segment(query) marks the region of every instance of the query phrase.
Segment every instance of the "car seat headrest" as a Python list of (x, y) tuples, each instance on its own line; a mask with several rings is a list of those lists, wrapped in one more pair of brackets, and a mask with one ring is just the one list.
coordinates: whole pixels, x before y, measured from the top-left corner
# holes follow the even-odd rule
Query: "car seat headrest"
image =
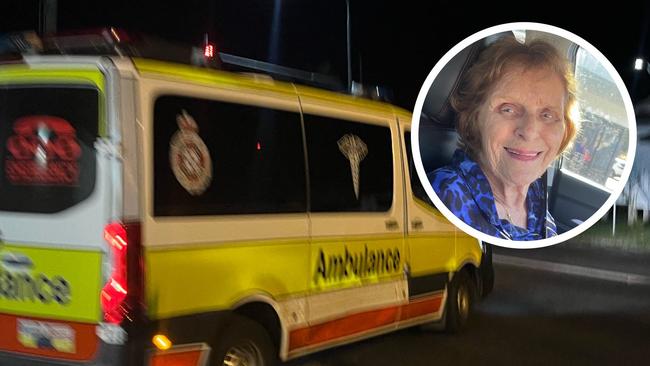
[(511, 32), (499, 33), (476, 42), (467, 47), (453, 57), (442, 69), (436, 77), (427, 94), (423, 107), (422, 114), (426, 115), (433, 123), (450, 127), (455, 125), (455, 113), (450, 103), (451, 96), (455, 93), (463, 76), (473, 64), (482, 50), (502, 37), (515, 37)]
[(451, 97), (456, 90), (460, 82), (462, 76), (469, 68), (472, 62), (476, 59), (478, 46), (475, 44), (464, 49), (450, 60), (442, 69), (436, 77), (428, 92), (423, 106), (422, 113), (432, 122), (439, 125), (451, 127), (455, 126), (455, 113), (450, 103)]
[(453, 57), (439, 72), (428, 91), (421, 113), (419, 133), (420, 152), (425, 170), (428, 172), (449, 164), (454, 151), (457, 145), (458, 135), (455, 128), (456, 120), (456, 114), (450, 103), (451, 97), (456, 91), (464, 75), (476, 60), (481, 51), (501, 37), (514, 37), (513, 32), (505, 32), (496, 34), (476, 42), (467, 47)]

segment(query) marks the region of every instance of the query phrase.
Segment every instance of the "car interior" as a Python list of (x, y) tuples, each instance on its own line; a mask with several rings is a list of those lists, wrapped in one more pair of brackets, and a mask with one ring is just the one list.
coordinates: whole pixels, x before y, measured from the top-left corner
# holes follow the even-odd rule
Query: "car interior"
[[(457, 147), (458, 135), (455, 128), (456, 114), (450, 104), (450, 97), (455, 91), (464, 74), (476, 60), (481, 51), (500, 37), (516, 37), (513, 32), (505, 32), (486, 38), (469, 46), (452, 58), (436, 77), (427, 94), (421, 113), (419, 128), (419, 139), (420, 153), (424, 169), (428, 174), (440, 167), (450, 164), (453, 153)], [(558, 158), (554, 164), (547, 170), (547, 207), (555, 219), (559, 234), (572, 229), (592, 216), (605, 202), (612, 193), (562, 169), (562, 158)], [(540, 32), (526, 31), (525, 40), (544, 38), (559, 49), (561, 53), (567, 55), (570, 62), (575, 62), (576, 45), (569, 41)]]

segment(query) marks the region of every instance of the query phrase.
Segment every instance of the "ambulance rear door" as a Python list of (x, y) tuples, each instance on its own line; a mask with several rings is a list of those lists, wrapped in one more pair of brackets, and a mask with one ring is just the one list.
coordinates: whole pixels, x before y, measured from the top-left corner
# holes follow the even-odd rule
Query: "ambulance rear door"
[(100, 295), (105, 279), (102, 271), (107, 252), (103, 234), (105, 225), (112, 218), (114, 177), (107, 141), (107, 60), (99, 58), (50, 57), (33, 57), (20, 64), (0, 65), (0, 354), (8, 352), (29, 357), (44, 357), (58, 360), (83, 361), (95, 358), (100, 345), (95, 329), (102, 318)]

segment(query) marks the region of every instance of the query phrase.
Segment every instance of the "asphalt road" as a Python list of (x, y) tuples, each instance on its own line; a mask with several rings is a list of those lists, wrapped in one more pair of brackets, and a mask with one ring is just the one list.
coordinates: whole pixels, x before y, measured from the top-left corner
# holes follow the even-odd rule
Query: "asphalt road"
[(650, 285), (634, 285), (497, 264), (495, 290), (476, 308), (476, 315), (470, 329), (459, 335), (450, 335), (416, 327), (346, 346), (336, 348), (289, 362), (293, 366), (411, 365), (631, 365), (650, 365)]

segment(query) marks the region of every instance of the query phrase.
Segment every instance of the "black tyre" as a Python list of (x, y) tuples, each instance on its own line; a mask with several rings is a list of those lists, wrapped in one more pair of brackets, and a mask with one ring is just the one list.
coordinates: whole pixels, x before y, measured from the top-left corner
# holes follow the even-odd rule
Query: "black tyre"
[(224, 365), (233, 366), (275, 366), (278, 362), (278, 353), (268, 333), (260, 324), (245, 317), (235, 316), (231, 325), (226, 328), (217, 342), (214, 355), (211, 357), (213, 366), (220, 366)]
[(457, 333), (466, 328), (471, 317), (476, 297), (476, 286), (467, 271), (459, 271), (454, 277), (449, 286), (446, 305), (445, 324), (445, 330), (450, 333)]

